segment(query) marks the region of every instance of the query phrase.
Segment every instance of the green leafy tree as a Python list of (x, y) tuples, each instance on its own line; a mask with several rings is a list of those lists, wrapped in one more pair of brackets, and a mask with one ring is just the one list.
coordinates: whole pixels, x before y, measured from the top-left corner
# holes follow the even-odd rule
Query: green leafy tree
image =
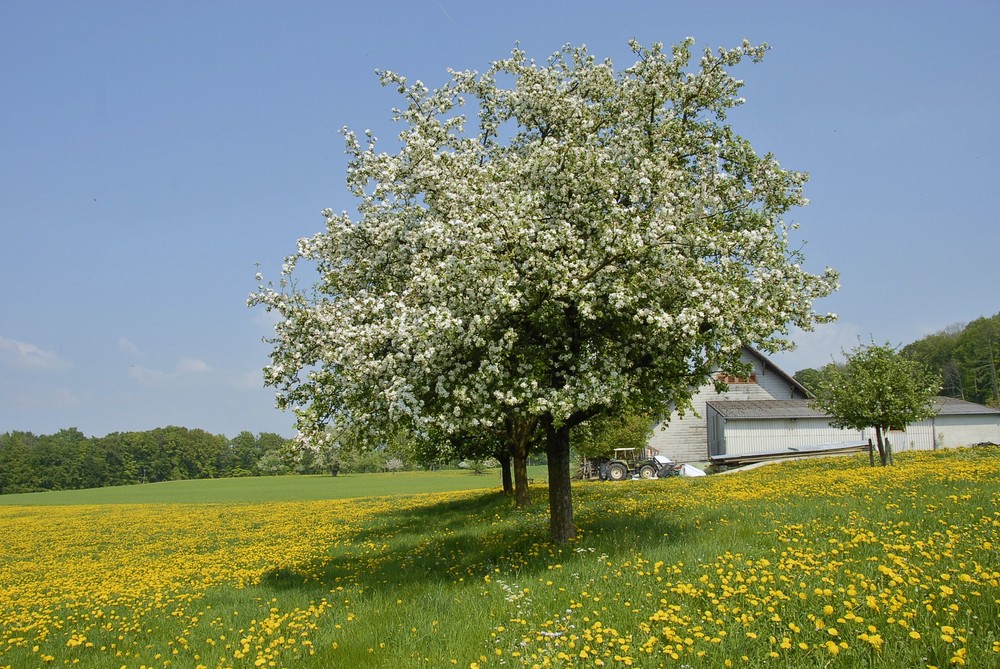
[[(692, 63), (692, 39), (668, 49), (631, 43), (636, 62), (623, 70), (569, 45), (540, 65), (518, 49), (483, 72), (457, 71), (436, 91), (393, 72), (381, 72), (382, 84), (397, 89), (404, 102), (393, 118), (403, 126), (392, 153), (379, 152), (372, 132), (362, 141), (345, 129), (349, 159), (347, 183), (358, 203), (358, 216), (325, 211), (326, 230), (299, 242), (297, 253), (286, 260), (278, 285), (261, 285), (249, 301), (280, 314), (265, 382), (277, 389), (279, 407), (295, 409), (299, 432), (314, 443), (328, 439), (330, 424), (352, 424), (365, 431), (461, 434), (508, 425), (533, 426), (516, 434), (542, 433), (548, 465), (550, 530), (557, 544), (575, 537), (570, 479), (570, 430), (592, 418), (629, 409), (654, 414), (689, 405), (692, 393), (716, 368), (735, 369), (745, 343), (772, 353), (786, 347), (789, 324), (808, 329), (829, 318), (813, 313), (812, 304), (836, 288), (837, 273), (809, 274), (781, 216), (804, 203), (805, 173), (783, 169), (772, 154), (759, 155), (727, 122), (727, 114), (742, 103), (741, 82), (729, 71), (746, 60), (761, 61), (767, 45), (703, 51)], [(298, 283), (295, 268), (301, 260), (320, 274), (313, 285)], [(466, 101), (477, 116), (471, 121), (464, 112)]]
[(800, 383), (814, 396), (818, 395), (819, 390), (838, 370), (840, 366), (836, 362), (832, 362), (818, 369), (812, 368), (803, 369), (794, 374), (794, 378)]
[(20, 432), (16, 431), (0, 434), (0, 494), (28, 492), (38, 490), (32, 470), (31, 454), (39, 439), (32, 432)]
[(942, 394), (974, 402), (1000, 407), (1000, 317), (999, 313), (989, 317), (982, 317), (965, 324), (955, 324), (940, 332), (930, 335), (908, 345), (901, 350), (904, 355), (940, 371), (942, 378)]
[(468, 433), (428, 435), (427, 439), (419, 440), (421, 459), (432, 461), (463, 460), (496, 460), (499, 466), (503, 493), (514, 495), (515, 503), (521, 509), (530, 504), (530, 492), (527, 471), (530, 456), (544, 441), (544, 434), (540, 431), (538, 419), (523, 420), (511, 414), (500, 424), (488, 428), (482, 427)]
[(286, 454), (283, 454), (277, 451), (267, 451), (259, 460), (256, 467), (264, 476), (274, 476), (292, 473), (294, 469), (294, 462), (292, 458)]
[(929, 368), (900, 354), (898, 350), (889, 344), (877, 345), (873, 343), (867, 346), (860, 345), (846, 354), (846, 365), (834, 368), (819, 389), (814, 405), (832, 416), (831, 426), (861, 430), (874, 428), (881, 462), (885, 466), (893, 463), (891, 445), (885, 437), (890, 430), (903, 430), (910, 424), (934, 416), (934, 398), (940, 390), (940, 376)]
[(956, 355), (956, 348), (959, 343), (964, 324), (956, 324), (944, 330), (927, 336), (902, 348), (901, 353), (908, 358), (918, 361), (927, 366), (942, 371), (942, 393), (952, 397), (967, 399), (961, 371), (961, 365)]
[(963, 386), (974, 401), (1000, 407), (1000, 381), (997, 374), (1000, 369), (1000, 314), (990, 318), (980, 318), (970, 322), (959, 336), (959, 341), (955, 349), (955, 357), (962, 362)]
[(617, 448), (632, 448), (640, 452), (646, 447), (654, 430), (654, 420), (648, 415), (627, 414), (622, 416), (602, 416), (591, 420), (575, 429), (573, 436), (573, 448), (581, 455), (588, 458), (607, 457)]
[(230, 441), (229, 457), (230, 469), (230, 475), (237, 476), (250, 476), (260, 474), (256, 464), (264, 454), (264, 449), (258, 438), (248, 431), (242, 431)]

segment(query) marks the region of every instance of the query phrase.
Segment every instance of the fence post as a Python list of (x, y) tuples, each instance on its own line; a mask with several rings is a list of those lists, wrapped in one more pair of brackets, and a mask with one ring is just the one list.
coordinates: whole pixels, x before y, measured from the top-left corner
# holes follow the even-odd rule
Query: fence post
[(870, 437), (868, 440), (868, 450), (870, 458), (870, 466), (873, 467), (875, 466), (874, 455), (874, 451), (873, 453), (874, 446)]

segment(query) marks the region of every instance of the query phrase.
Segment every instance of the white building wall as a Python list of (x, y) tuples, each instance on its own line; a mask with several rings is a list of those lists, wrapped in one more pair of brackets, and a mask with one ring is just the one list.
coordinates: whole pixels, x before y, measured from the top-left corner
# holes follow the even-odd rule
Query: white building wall
[[(932, 419), (909, 425), (905, 431), (889, 431), (888, 438), (894, 452), (962, 447), (983, 443), (991, 443), (1000, 444), (1000, 414), (946, 414), (937, 416)], [(864, 439), (871, 438), (875, 444), (875, 434), (873, 428), (865, 431)]]
[[(862, 431), (834, 428), (821, 418), (779, 419), (731, 419), (727, 421), (712, 412), (715, 420), (709, 429), (713, 455), (748, 455), (792, 448), (801, 448), (868, 439), (875, 445), (876, 437), (873, 428)], [(1000, 415), (961, 414), (957, 415), (940, 415), (930, 420), (912, 424), (904, 431), (890, 431), (887, 436), (894, 453), (898, 452), (967, 446), (982, 443), (1000, 443)]]
[(747, 455), (789, 449), (802, 449), (818, 446), (860, 440), (867, 438), (861, 431), (840, 429), (832, 427), (823, 418), (775, 419), (731, 419), (726, 421), (719, 418), (724, 425), (724, 453), (720, 451), (723, 445), (719, 443), (712, 451), (713, 455)]
[(933, 428), (937, 441), (938, 447), (952, 447), (987, 443), (1000, 444), (1000, 415), (955, 415), (944, 417), (937, 417), (933, 422)]
[[(921, 450), (931, 450), (935, 449), (934, 430), (929, 422), (922, 422), (909, 425), (905, 431), (891, 430), (886, 436), (893, 452), (897, 452)], [(865, 433), (865, 439), (871, 439), (873, 445), (877, 443), (876, 435), (874, 429), (869, 428)]]

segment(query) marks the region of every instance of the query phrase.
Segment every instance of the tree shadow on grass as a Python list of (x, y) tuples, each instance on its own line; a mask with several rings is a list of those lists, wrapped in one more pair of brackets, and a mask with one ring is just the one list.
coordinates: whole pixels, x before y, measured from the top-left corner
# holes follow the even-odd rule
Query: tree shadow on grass
[[(575, 542), (561, 546), (550, 543), (546, 487), (537, 485), (532, 491), (532, 504), (523, 510), (515, 508), (513, 499), (496, 491), (474, 493), (451, 500), (411, 505), (401, 499), (401, 507), (367, 523), (348, 544), (330, 548), (329, 554), (303, 564), (281, 567), (265, 574), (262, 585), (283, 590), (298, 589), (327, 591), (340, 585), (367, 590), (453, 583), (463, 580), (477, 580), (497, 569), (529, 576), (545, 571), (554, 562), (565, 565), (575, 559), (577, 553), (597, 551), (610, 556), (662, 547), (665, 542), (681, 541), (693, 529), (666, 515), (642, 513), (619, 514), (614, 507), (616, 494), (629, 495), (625, 487), (609, 496), (604, 489), (599, 498), (587, 499), (586, 511), (577, 515), (580, 538)], [(582, 488), (574, 491), (575, 498), (585, 499), (588, 491)]]

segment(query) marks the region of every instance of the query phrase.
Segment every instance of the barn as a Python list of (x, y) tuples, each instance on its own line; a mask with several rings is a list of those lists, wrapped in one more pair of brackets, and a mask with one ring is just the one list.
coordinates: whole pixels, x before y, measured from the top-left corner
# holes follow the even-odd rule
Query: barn
[(674, 412), (668, 420), (661, 421), (655, 428), (649, 444), (652, 449), (676, 462), (703, 462), (708, 460), (707, 402), (715, 401), (807, 400), (810, 394), (799, 382), (772, 363), (761, 353), (749, 347), (744, 347), (741, 353), (741, 361), (750, 366), (750, 374), (744, 378), (732, 378), (720, 374), (716, 377), (726, 382), (729, 389), (722, 393), (716, 391), (714, 384), (709, 383), (698, 389), (692, 397), (692, 408), (682, 416)]
[[(660, 454), (678, 462), (709, 462), (716, 465), (731, 466), (765, 459), (846, 452), (866, 447), (870, 438), (874, 442), (874, 430), (857, 431), (831, 427), (828, 415), (811, 407), (806, 389), (754, 349), (745, 348), (742, 361), (753, 365), (753, 373), (746, 379), (724, 379), (730, 388), (725, 393), (716, 393), (713, 384), (706, 384), (694, 396), (695, 412), (681, 417), (676, 415), (656, 428), (649, 445)], [(952, 398), (940, 397), (935, 400), (937, 412), (931, 419), (910, 425), (905, 431), (890, 431), (888, 438), (894, 451), (926, 450), (984, 443), (1000, 443), (1000, 410)]]

